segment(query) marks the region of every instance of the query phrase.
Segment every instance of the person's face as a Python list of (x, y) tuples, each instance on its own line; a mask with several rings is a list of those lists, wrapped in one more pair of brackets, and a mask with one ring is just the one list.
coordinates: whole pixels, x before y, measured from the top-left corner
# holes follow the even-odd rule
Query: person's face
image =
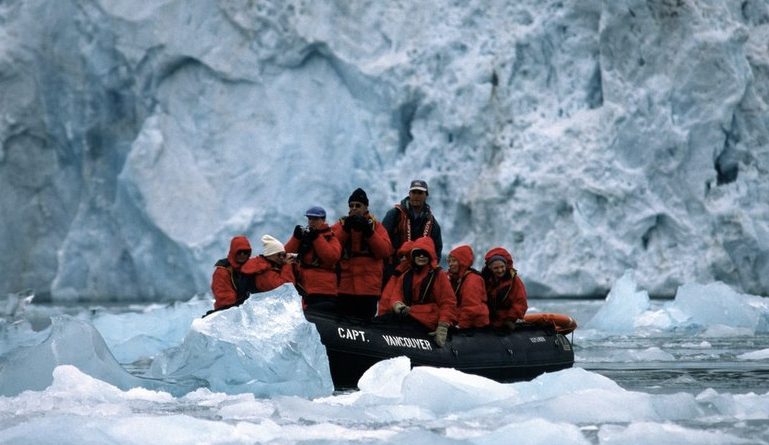
[(409, 193), (409, 199), (412, 206), (416, 207), (420, 207), (424, 206), (425, 202), (426, 202), (427, 196), (426, 192), (419, 190), (411, 190)]
[(238, 252), (237, 250), (235, 257), (235, 261), (239, 264), (244, 264), (249, 258), (251, 254), (251, 250), (239, 250)]
[(430, 259), (425, 252), (416, 252), (413, 257), (413, 260), (416, 265), (421, 267), (427, 265), (430, 261)]
[(265, 256), (266, 259), (271, 262), (275, 264), (281, 265), (285, 263), (286, 262), (286, 258), (287, 256), (285, 252), (279, 252), (271, 255)]
[(325, 218), (315, 217), (307, 217), (308, 219), (308, 227), (311, 229), (316, 230), (320, 229), (325, 222)]
[(495, 260), (490, 266), (490, 268), (493, 274), (498, 278), (500, 278), (504, 276), (507, 270), (507, 266), (506, 266), (505, 262), (504, 262), (500, 260)]
[(453, 256), (449, 255), (447, 259), (448, 267), (450, 273), (453, 274), (457, 274), (459, 271), (459, 264), (457, 260)]
[(349, 215), (352, 216), (357, 215), (361, 216), (365, 216), (368, 211), (367, 206), (360, 202), (353, 201), (349, 203)]

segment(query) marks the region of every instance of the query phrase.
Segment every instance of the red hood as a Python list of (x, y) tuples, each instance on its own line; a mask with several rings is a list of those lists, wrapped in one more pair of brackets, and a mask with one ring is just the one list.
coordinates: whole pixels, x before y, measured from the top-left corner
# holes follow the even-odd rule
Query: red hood
[(472, 267), (474, 260), (474, 254), (471, 247), (468, 245), (461, 245), (450, 251), (449, 255), (455, 258), (459, 265), (459, 269), (458, 274), (461, 276), (467, 270)]
[(434, 241), (429, 237), (421, 237), (413, 241), (411, 252), (418, 250), (423, 250), (427, 251), (430, 256), (430, 265), (435, 269), (438, 265), (437, 256), (435, 252)]
[(398, 258), (409, 255), (414, 243), (413, 241), (405, 241), (398, 250), (397, 253)]
[(496, 256), (503, 257), (509, 269), (513, 267), (513, 260), (511, 254), (505, 249), (501, 247), (494, 247), (488, 251), (484, 257), (484, 261), (488, 264), (491, 259)]
[(235, 256), (238, 251), (243, 250), (247, 250), (252, 251), (251, 246), (246, 236), (236, 236), (232, 238), (229, 251), (227, 258), (231, 266), (236, 269), (241, 268), (236, 262)]

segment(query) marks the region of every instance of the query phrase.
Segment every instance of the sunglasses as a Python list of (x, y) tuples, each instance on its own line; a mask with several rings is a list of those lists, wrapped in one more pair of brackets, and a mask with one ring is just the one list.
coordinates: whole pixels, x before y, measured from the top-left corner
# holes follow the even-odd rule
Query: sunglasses
[(246, 255), (250, 256), (251, 255), (251, 251), (249, 250), (240, 250), (236, 252), (236, 255)]
[(428, 257), (428, 255), (424, 252), (417, 252), (413, 253), (413, 255), (414, 258), (419, 257)]
[(364, 204), (360, 203), (352, 202), (354, 203), (349, 203), (349, 208), (362, 208)]

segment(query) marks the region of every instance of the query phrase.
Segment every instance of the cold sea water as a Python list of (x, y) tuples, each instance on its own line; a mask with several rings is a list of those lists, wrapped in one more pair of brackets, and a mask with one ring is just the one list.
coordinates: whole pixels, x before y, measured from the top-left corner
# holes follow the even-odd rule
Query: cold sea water
[[(296, 443), (577, 444), (769, 444), (769, 311), (762, 298), (714, 290), (714, 298), (726, 300), (735, 312), (730, 315), (707, 298), (702, 308), (692, 309), (684, 297), (673, 300), (641, 299), (632, 290), (611, 299), (530, 299), (530, 311), (565, 313), (575, 318), (580, 326), (572, 336), (576, 362), (574, 368), (544, 375), (530, 382), (501, 384), (477, 377), (428, 368), (408, 370), (408, 364), (397, 360), (375, 371), (358, 391), (338, 391), (322, 397), (283, 396), (256, 397), (250, 393), (230, 394), (202, 389), (178, 395), (147, 389), (119, 389), (72, 366), (57, 366), (51, 386), (0, 397), (0, 443), (88, 443), (145, 444), (161, 440), (172, 443)], [(21, 314), (6, 315), (0, 340), (0, 377), (15, 349), (35, 343), (45, 332), (48, 315), (62, 313), (93, 322), (112, 348), (110, 330), (141, 329), (159, 307), (74, 305), (59, 307), (32, 304)], [(162, 313), (170, 320), (189, 318), (208, 303), (191, 301)], [(121, 365), (136, 376), (145, 374), (152, 360), (145, 359)], [(132, 348), (149, 348), (159, 340), (149, 335), (133, 342)]]

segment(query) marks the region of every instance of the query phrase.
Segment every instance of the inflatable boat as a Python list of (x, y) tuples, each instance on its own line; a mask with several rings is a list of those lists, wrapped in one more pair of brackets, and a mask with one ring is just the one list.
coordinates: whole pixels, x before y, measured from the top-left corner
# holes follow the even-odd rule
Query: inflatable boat
[(379, 318), (370, 321), (309, 308), (304, 311), (306, 318), (316, 326), (327, 352), (333, 381), (336, 389), (355, 388), (360, 377), (367, 369), (379, 361), (399, 356), (408, 356), (413, 366), (452, 367), (460, 371), (486, 377), (501, 382), (528, 380), (546, 372), (551, 372), (571, 367), (575, 361), (571, 343), (565, 335), (574, 330), (576, 323), (568, 316), (557, 314), (535, 314), (510, 333), (487, 328), (464, 330), (450, 330), (446, 345), (440, 349), (423, 326), (408, 318), (389, 317)]

